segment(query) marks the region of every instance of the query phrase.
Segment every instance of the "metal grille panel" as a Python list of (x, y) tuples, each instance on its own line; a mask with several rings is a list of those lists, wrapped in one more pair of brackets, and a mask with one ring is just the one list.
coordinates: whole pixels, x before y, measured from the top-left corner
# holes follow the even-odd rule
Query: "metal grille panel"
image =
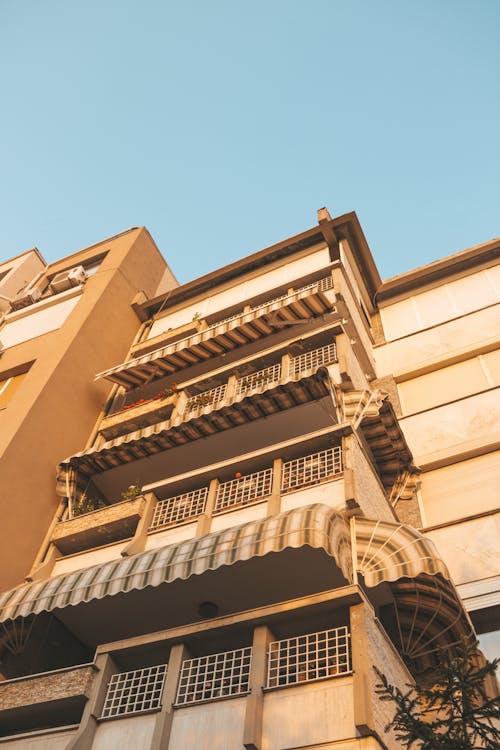
[(337, 359), (335, 342), (328, 345), (306, 352), (296, 357), (292, 358), (291, 366), (290, 370), (292, 375), (296, 375), (308, 370), (318, 368), (319, 366), (328, 364), (336, 361)]
[(349, 647), (350, 635), (346, 626), (333, 629), (270, 643), (268, 651), (268, 660), (267, 687), (273, 687), (289, 685), (323, 679), (351, 672)]
[(119, 716), (157, 709), (161, 706), (161, 697), (167, 669), (167, 665), (163, 664), (146, 668), (113, 675), (109, 683), (101, 718), (105, 718)]
[(150, 526), (150, 530), (155, 530), (172, 524), (179, 523), (185, 520), (199, 515), (203, 513), (205, 509), (206, 500), (208, 495), (208, 487), (203, 487), (198, 489), (172, 497), (158, 501), (155, 507), (152, 521)]
[(225, 398), (226, 389), (226, 385), (225, 383), (212, 389), (200, 393), (189, 398), (186, 403), (186, 411), (189, 412), (200, 413), (208, 406), (213, 407)]
[(214, 512), (219, 512), (236, 505), (247, 504), (267, 496), (271, 493), (272, 481), (272, 469), (270, 468), (264, 470), (219, 484)]
[(305, 456), (283, 463), (282, 482), (281, 489), (283, 493), (302, 487), (316, 484), (326, 479), (342, 473), (342, 456), (340, 446), (327, 449), (323, 451)]
[(249, 676), (252, 650), (250, 646), (246, 648), (190, 659), (183, 662), (176, 700), (176, 705), (184, 705), (234, 695), (243, 694), (249, 692)]
[(236, 381), (236, 395), (241, 395), (260, 387), (267, 387), (278, 382), (281, 374), (281, 363), (276, 364), (263, 369), (244, 377), (240, 378)]

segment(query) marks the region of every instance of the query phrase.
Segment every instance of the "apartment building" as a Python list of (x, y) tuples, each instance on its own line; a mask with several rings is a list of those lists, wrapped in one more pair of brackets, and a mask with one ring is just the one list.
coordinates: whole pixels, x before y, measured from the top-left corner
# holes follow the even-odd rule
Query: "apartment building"
[(125, 356), (140, 323), (131, 305), (138, 294), (155, 296), (161, 283), (170, 288), (176, 283), (146, 229), (128, 231), (47, 265), (36, 248), (0, 264), (0, 498), (2, 525), (2, 543), (0, 547), (0, 589), (4, 590), (22, 582), (30, 569), (58, 506), (58, 498), (54, 491), (54, 470), (61, 457), (84, 446), (111, 389), (106, 382), (94, 382), (94, 372)]
[[(355, 213), (333, 218), (322, 208), (316, 227), (133, 307), (142, 322), (129, 353), (93, 373), (111, 392), (88, 439), (59, 460), (56, 488), (63, 511), (55, 517), (24, 584), (0, 596), (3, 682), (0, 686), (0, 743), (10, 750), (126, 750), (130, 748), (286, 750), (370, 750), (400, 747), (386, 727), (391, 709), (374, 694), (374, 664), (401, 686), (434, 666), (441, 650), (473, 635), (473, 621), (494, 640), (498, 570), (493, 559), (494, 494), (492, 414), (495, 382), (494, 327), (498, 322), (497, 241), (382, 283)], [(468, 387), (460, 390), (452, 367), (466, 367)], [(464, 527), (468, 540), (459, 559), (456, 550)], [(480, 467), (480, 499), (472, 487)], [(486, 283), (490, 294), (474, 291)]]

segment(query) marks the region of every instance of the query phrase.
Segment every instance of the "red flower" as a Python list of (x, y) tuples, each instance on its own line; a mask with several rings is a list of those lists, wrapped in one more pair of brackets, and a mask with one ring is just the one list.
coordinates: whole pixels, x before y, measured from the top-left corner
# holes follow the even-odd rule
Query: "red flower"
[(240, 473), (239, 471), (235, 473), (235, 478), (237, 478), (238, 479), (242, 477), (241, 471)]

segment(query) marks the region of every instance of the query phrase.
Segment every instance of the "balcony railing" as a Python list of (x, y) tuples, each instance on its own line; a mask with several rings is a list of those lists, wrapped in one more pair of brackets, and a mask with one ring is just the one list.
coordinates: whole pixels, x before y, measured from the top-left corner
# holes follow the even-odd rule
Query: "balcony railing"
[(146, 668), (113, 675), (109, 683), (103, 708), (101, 718), (108, 718), (140, 713), (157, 709), (161, 707), (161, 699), (167, 668), (166, 663)]
[(220, 484), (218, 488), (214, 512), (220, 512), (235, 506), (244, 505), (254, 502), (267, 496), (271, 493), (273, 469), (269, 468), (264, 470), (234, 479)]
[(293, 376), (298, 375), (306, 371), (335, 362), (337, 358), (335, 342), (331, 344), (306, 352), (293, 358), (291, 364), (290, 371)]
[(206, 407), (215, 407), (219, 403), (224, 400), (226, 392), (226, 384), (224, 384), (190, 397), (186, 403), (186, 412), (190, 413), (190, 416), (201, 413)]
[[(281, 487), (282, 494), (331, 480), (342, 474), (342, 454), (340, 445), (283, 463)], [(272, 493), (273, 469), (269, 467), (257, 472), (237, 477), (219, 484), (214, 505), (214, 514), (262, 500)], [(157, 502), (149, 530), (154, 531), (193, 519), (205, 512), (209, 488), (204, 486)]]
[(336, 446), (325, 450), (289, 461), (283, 464), (281, 492), (286, 493), (307, 486), (313, 485), (342, 473), (342, 455), (340, 446)]
[(281, 376), (281, 364), (278, 363), (236, 380), (236, 396), (255, 390), (257, 388), (268, 388), (278, 383)]
[(267, 687), (269, 688), (319, 680), (350, 673), (350, 635), (347, 627), (341, 627), (269, 643), (268, 656)]
[(176, 700), (178, 706), (243, 694), (249, 692), (249, 678), (252, 650), (250, 646), (240, 649), (219, 653), (187, 660), (183, 662)]
[(208, 488), (207, 486), (169, 498), (161, 500), (156, 504), (150, 528), (151, 531), (175, 524), (181, 523), (189, 519), (196, 517), (204, 512), (208, 493)]

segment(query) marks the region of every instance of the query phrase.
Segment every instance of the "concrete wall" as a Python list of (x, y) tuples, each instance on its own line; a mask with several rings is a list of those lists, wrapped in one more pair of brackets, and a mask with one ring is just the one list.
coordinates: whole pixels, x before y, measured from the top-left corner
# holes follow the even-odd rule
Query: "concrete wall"
[(75, 735), (76, 729), (68, 731), (53, 732), (36, 736), (19, 738), (17, 739), (13, 738), (6, 741), (0, 741), (0, 748), (3, 750), (64, 750), (73, 736)]
[(153, 734), (156, 714), (146, 714), (148, 715), (125, 717), (100, 723), (97, 729), (92, 746), (92, 750), (137, 750), (142, 749), (146, 750), (150, 745)]
[[(165, 263), (146, 230), (138, 228), (55, 264), (46, 271), (51, 273), (79, 264), (99, 253), (108, 252), (97, 271), (88, 279), (78, 301), (59, 328), (6, 349), (0, 360), (0, 376), (32, 363), (28, 373), (6, 408), (0, 411), (0, 509), (4, 544), (0, 551), (0, 590), (17, 585), (29, 571), (58, 504), (55, 492), (55, 465), (67, 456), (83, 448), (109, 393), (109, 384), (94, 381), (94, 374), (123, 360), (140, 324), (130, 305), (139, 289), (152, 296), (165, 269)], [(27, 326), (32, 318), (31, 314), (21, 319)], [(39, 316), (33, 305), (34, 321)]]
[(266, 693), (264, 698), (262, 750), (282, 750), (282, 748), (298, 748), (355, 737), (352, 678), (344, 677), (307, 684), (297, 687), (284, 688)]
[(242, 743), (246, 698), (241, 697), (228, 700), (177, 709), (174, 714), (168, 750), (185, 750), (192, 748), (198, 750), (230, 750), (242, 747)]

